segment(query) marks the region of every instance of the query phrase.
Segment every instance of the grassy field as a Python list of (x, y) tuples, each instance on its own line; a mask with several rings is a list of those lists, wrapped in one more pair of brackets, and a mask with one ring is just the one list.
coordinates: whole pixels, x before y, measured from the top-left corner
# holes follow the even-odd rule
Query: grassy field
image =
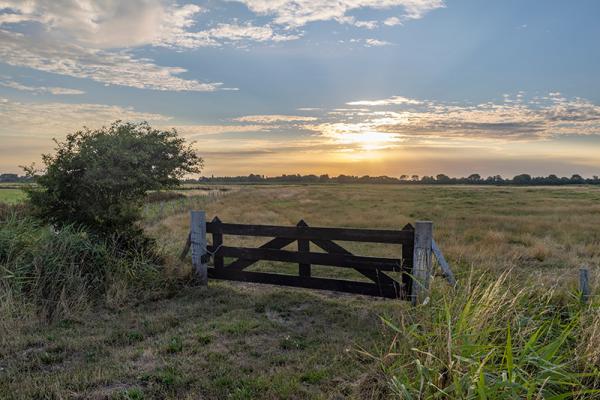
[[(574, 310), (578, 266), (590, 266), (595, 289), (600, 287), (600, 189), (591, 187), (447, 187), (367, 185), (351, 186), (242, 186), (213, 198), (204, 195), (147, 206), (145, 227), (167, 253), (170, 272), (183, 277), (189, 272), (189, 260), (181, 264), (177, 259), (188, 230), (188, 207), (206, 209), (208, 218), (218, 215), (223, 222), (295, 225), (302, 218), (310, 225), (397, 229), (414, 220), (426, 219), (434, 221), (434, 237), (452, 266), (463, 290), (453, 294), (442, 279), (434, 278), (432, 304), (414, 309), (404, 302), (264, 285), (210, 281), (208, 288), (175, 289), (134, 305), (118, 304), (50, 325), (23, 319), (14, 334), (4, 336), (0, 348), (0, 398), (168, 398), (207, 399), (299, 398), (426, 398), (423, 381), (443, 387), (448, 376), (473, 379), (465, 383), (467, 398), (486, 398), (481, 381), (489, 385), (495, 375), (484, 376), (483, 365), (497, 355), (496, 363), (509, 372), (503, 386), (518, 386), (521, 374), (534, 383), (531, 398), (544, 398), (543, 391), (559, 378), (536, 373), (538, 362), (564, 380), (583, 379), (589, 392), (582, 391), (574, 398), (593, 398), (600, 357), (600, 316), (595, 305), (582, 314)], [(358, 254), (398, 257), (400, 249), (395, 246), (347, 245)], [(573, 361), (548, 349), (551, 344), (557, 348), (572, 340)], [(262, 263), (254, 269), (293, 272), (297, 266)], [(572, 339), (569, 314), (582, 318), (584, 328)], [(353, 273), (314, 267), (321, 275), (350, 277)], [(225, 236), (225, 243), (257, 244), (262, 241)], [(575, 377), (573, 370), (588, 375)]]
[(0, 187), (0, 203), (16, 204), (16, 203), (20, 202), (25, 199), (25, 193), (21, 189), (12, 187)]

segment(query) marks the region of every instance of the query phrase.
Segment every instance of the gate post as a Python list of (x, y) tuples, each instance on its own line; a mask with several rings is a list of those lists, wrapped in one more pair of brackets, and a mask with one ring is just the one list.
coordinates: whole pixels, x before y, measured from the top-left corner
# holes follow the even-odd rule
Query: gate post
[(417, 221), (415, 228), (413, 262), (413, 277), (411, 299), (413, 305), (421, 304), (426, 301), (429, 295), (429, 284), (432, 267), (432, 239), (433, 223), (430, 221)]
[(590, 297), (589, 276), (589, 270), (583, 266), (579, 271), (579, 284), (581, 295), (581, 301), (584, 305), (589, 301)]
[(208, 281), (206, 261), (201, 260), (207, 252), (206, 233), (206, 226), (205, 211), (191, 211), (191, 224), (190, 229), (191, 233), (190, 237), (191, 241), (192, 263), (194, 276), (200, 285), (206, 286)]
[[(299, 263), (299, 276), (304, 277), (311, 277), (311, 264)], [(298, 251), (301, 252), (306, 253), (310, 252), (310, 241), (303, 239), (298, 239)], [(304, 220), (300, 220), (296, 226), (300, 228), (305, 227), (309, 227)]]

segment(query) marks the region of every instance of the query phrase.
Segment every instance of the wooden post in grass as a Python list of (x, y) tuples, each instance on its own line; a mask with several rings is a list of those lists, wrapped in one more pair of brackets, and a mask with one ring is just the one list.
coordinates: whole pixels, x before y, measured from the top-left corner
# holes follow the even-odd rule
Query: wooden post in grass
[(433, 223), (430, 221), (416, 221), (414, 238), (413, 269), (413, 277), (411, 299), (413, 305), (421, 304), (425, 302), (429, 295), (429, 284), (432, 267), (432, 249)]
[(221, 222), (219, 218), (215, 216), (212, 221), (214, 228), (212, 236), (213, 252), (214, 268), (220, 269), (224, 267), (224, 258), (219, 250), (223, 243), (223, 235), (220, 230), (221, 229), (216, 226), (220, 226)]
[(190, 229), (191, 233), (190, 238), (192, 254), (192, 263), (194, 276), (200, 285), (207, 285), (207, 264), (202, 260), (202, 256), (206, 254), (207, 250), (206, 235), (206, 226), (205, 211), (191, 211), (191, 224)]
[[(311, 277), (311, 265), (309, 264), (299, 263), (299, 276), (304, 277)], [(301, 252), (306, 252), (306, 253), (310, 252), (310, 244), (309, 240), (299, 239), (298, 242), (298, 251)], [(301, 219), (296, 225), (300, 228), (309, 226)]]
[(579, 273), (579, 283), (581, 295), (581, 301), (584, 305), (585, 304), (589, 301), (590, 294), (589, 279), (589, 270), (586, 268), (580, 268)]
[(456, 285), (456, 280), (449, 265), (445, 259), (441, 251), (434, 240), (432, 240), (432, 250), (439, 264), (441, 269), (442, 269), (443, 275), (447, 280), (450, 285), (454, 288)]

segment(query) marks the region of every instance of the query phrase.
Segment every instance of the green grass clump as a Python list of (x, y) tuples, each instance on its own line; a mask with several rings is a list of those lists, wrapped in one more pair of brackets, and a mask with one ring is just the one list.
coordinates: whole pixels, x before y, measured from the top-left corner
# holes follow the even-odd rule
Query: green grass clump
[(165, 347), (165, 351), (172, 354), (181, 352), (183, 349), (183, 342), (181, 337), (179, 336), (173, 336), (166, 345)]
[(384, 318), (384, 322), (395, 334), (389, 348), (378, 357), (392, 393), (402, 399), (442, 398), (481, 399), (539, 399), (589, 398), (600, 395), (600, 391), (597, 387), (600, 368), (577, 348), (589, 325), (582, 323), (582, 312), (589, 311), (576, 302), (561, 298), (552, 292), (538, 293), (531, 289), (512, 291), (506, 281), (508, 274), (503, 274), (497, 281), (488, 284), (480, 282), (455, 293), (434, 297), (433, 303), (417, 308), (414, 313), (398, 320)]
[(94, 303), (114, 301), (116, 297), (123, 296), (127, 288), (139, 285), (153, 276), (157, 276), (159, 269), (155, 257), (145, 253), (123, 250), (109, 240), (102, 240), (77, 227), (67, 226), (57, 231), (30, 218), (13, 214), (5, 217), (0, 225), (0, 300), (6, 305), (7, 299), (17, 302), (33, 304), (50, 320), (58, 316), (64, 318), (78, 313)]

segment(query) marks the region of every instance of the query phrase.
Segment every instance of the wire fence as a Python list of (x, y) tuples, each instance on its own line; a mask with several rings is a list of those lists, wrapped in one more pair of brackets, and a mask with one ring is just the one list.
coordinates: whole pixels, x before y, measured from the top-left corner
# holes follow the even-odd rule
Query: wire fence
[(228, 191), (215, 190), (211, 190), (206, 193), (207, 194), (187, 196), (181, 198), (151, 203), (146, 203), (142, 211), (142, 215), (143, 219), (146, 224), (152, 224), (170, 216), (188, 212), (195, 209), (201, 209), (208, 204), (218, 201), (222, 197), (227, 195)]

